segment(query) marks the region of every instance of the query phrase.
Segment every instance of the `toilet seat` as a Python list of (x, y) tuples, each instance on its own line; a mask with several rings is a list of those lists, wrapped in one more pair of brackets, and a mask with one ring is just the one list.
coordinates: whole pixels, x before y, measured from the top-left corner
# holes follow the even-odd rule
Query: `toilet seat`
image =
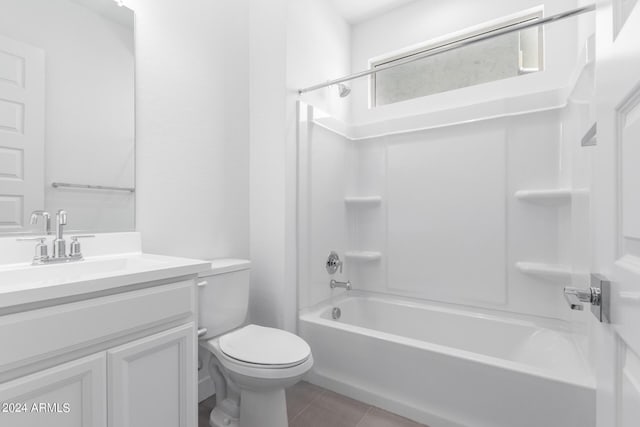
[[(211, 352), (219, 361), (226, 370), (242, 375), (258, 379), (284, 379), (300, 375), (308, 371), (314, 363), (309, 346), (300, 338), (288, 332), (271, 328), (266, 328), (255, 325), (249, 325), (224, 335), (206, 341), (202, 341), (201, 345)], [(291, 349), (293, 345), (295, 351), (282, 358), (280, 354), (275, 352), (265, 359), (258, 359), (258, 353), (253, 351), (252, 347), (260, 349), (264, 340), (260, 339), (252, 341), (248, 340), (257, 333), (264, 337), (273, 338), (292, 345), (285, 347)], [(268, 364), (255, 362), (264, 362), (265, 360), (286, 362), (278, 364), (274, 363)], [(226, 342), (229, 355), (222, 349), (221, 342)], [(234, 354), (254, 361), (247, 361), (234, 357)], [(241, 352), (248, 348), (250, 353)], [(298, 345), (301, 340), (304, 346)], [(233, 347), (234, 343), (240, 347)], [(250, 329), (244, 331), (245, 327)], [(227, 338), (230, 334), (231, 340)]]
[(302, 338), (283, 330), (250, 324), (246, 326), (219, 337), (219, 345), (221, 350), (226, 356), (246, 364), (259, 366), (263, 368), (284, 368), (299, 365), (307, 359), (311, 353), (309, 345)]

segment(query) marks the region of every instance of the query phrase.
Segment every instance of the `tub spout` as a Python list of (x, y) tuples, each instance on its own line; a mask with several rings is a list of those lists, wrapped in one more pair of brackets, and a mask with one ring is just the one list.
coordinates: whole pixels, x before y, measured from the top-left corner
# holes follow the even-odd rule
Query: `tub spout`
[(333, 279), (330, 281), (330, 285), (331, 289), (338, 288), (343, 288), (347, 290), (349, 292), (352, 288), (351, 282), (348, 280), (345, 282), (335, 281), (337, 280)]

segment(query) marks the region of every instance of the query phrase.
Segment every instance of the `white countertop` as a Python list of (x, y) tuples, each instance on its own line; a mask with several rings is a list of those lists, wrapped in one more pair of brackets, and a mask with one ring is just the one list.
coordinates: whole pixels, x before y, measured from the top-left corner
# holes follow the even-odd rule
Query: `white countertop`
[(65, 298), (91, 293), (105, 291), (136, 284), (195, 275), (210, 268), (210, 263), (205, 261), (139, 253), (108, 256), (87, 257), (85, 260), (71, 263), (33, 266), (29, 263), (0, 266), (0, 310), (11, 306), (34, 303), (52, 299)]
[(140, 233), (113, 233), (99, 234), (94, 238), (82, 242), (85, 260), (59, 264), (31, 265), (31, 256), (36, 242), (19, 242), (14, 238), (0, 238), (0, 311), (12, 306), (42, 302), (53, 299), (70, 298), (85, 294), (115, 290), (120, 287), (189, 276), (195, 276), (211, 268), (211, 262), (177, 257), (148, 254), (142, 252)]

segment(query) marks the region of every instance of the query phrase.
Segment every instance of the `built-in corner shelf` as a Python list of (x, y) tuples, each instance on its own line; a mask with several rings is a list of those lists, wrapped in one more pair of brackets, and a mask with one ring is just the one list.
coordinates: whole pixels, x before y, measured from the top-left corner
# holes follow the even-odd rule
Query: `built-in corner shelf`
[(382, 253), (375, 251), (346, 251), (345, 254), (345, 259), (349, 260), (360, 261), (379, 261), (382, 257)]
[(381, 204), (382, 198), (383, 197), (374, 195), (375, 196), (348, 196), (344, 198), (344, 201), (347, 206), (377, 206)]
[(525, 274), (537, 276), (550, 280), (567, 282), (570, 281), (572, 273), (570, 266), (565, 265), (530, 262), (517, 262), (515, 265), (519, 271)]
[(588, 190), (584, 189), (577, 189), (561, 188), (559, 189), (542, 189), (520, 190), (515, 193), (515, 197), (520, 200), (548, 204), (558, 204), (570, 202), (574, 195), (588, 194)]

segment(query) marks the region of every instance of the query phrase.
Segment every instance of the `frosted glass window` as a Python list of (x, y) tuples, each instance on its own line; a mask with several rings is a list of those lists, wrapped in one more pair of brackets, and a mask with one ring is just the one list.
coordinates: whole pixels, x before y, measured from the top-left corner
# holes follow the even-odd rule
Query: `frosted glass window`
[[(371, 77), (372, 106), (380, 106), (438, 93), (517, 76), (542, 70), (543, 64), (542, 27), (536, 27), (507, 34), (429, 57), (377, 73)], [(522, 22), (538, 19), (539, 15), (505, 23), (500, 26), (464, 35), (447, 41), (373, 63), (374, 68), (400, 60), (453, 42), (482, 34)]]

